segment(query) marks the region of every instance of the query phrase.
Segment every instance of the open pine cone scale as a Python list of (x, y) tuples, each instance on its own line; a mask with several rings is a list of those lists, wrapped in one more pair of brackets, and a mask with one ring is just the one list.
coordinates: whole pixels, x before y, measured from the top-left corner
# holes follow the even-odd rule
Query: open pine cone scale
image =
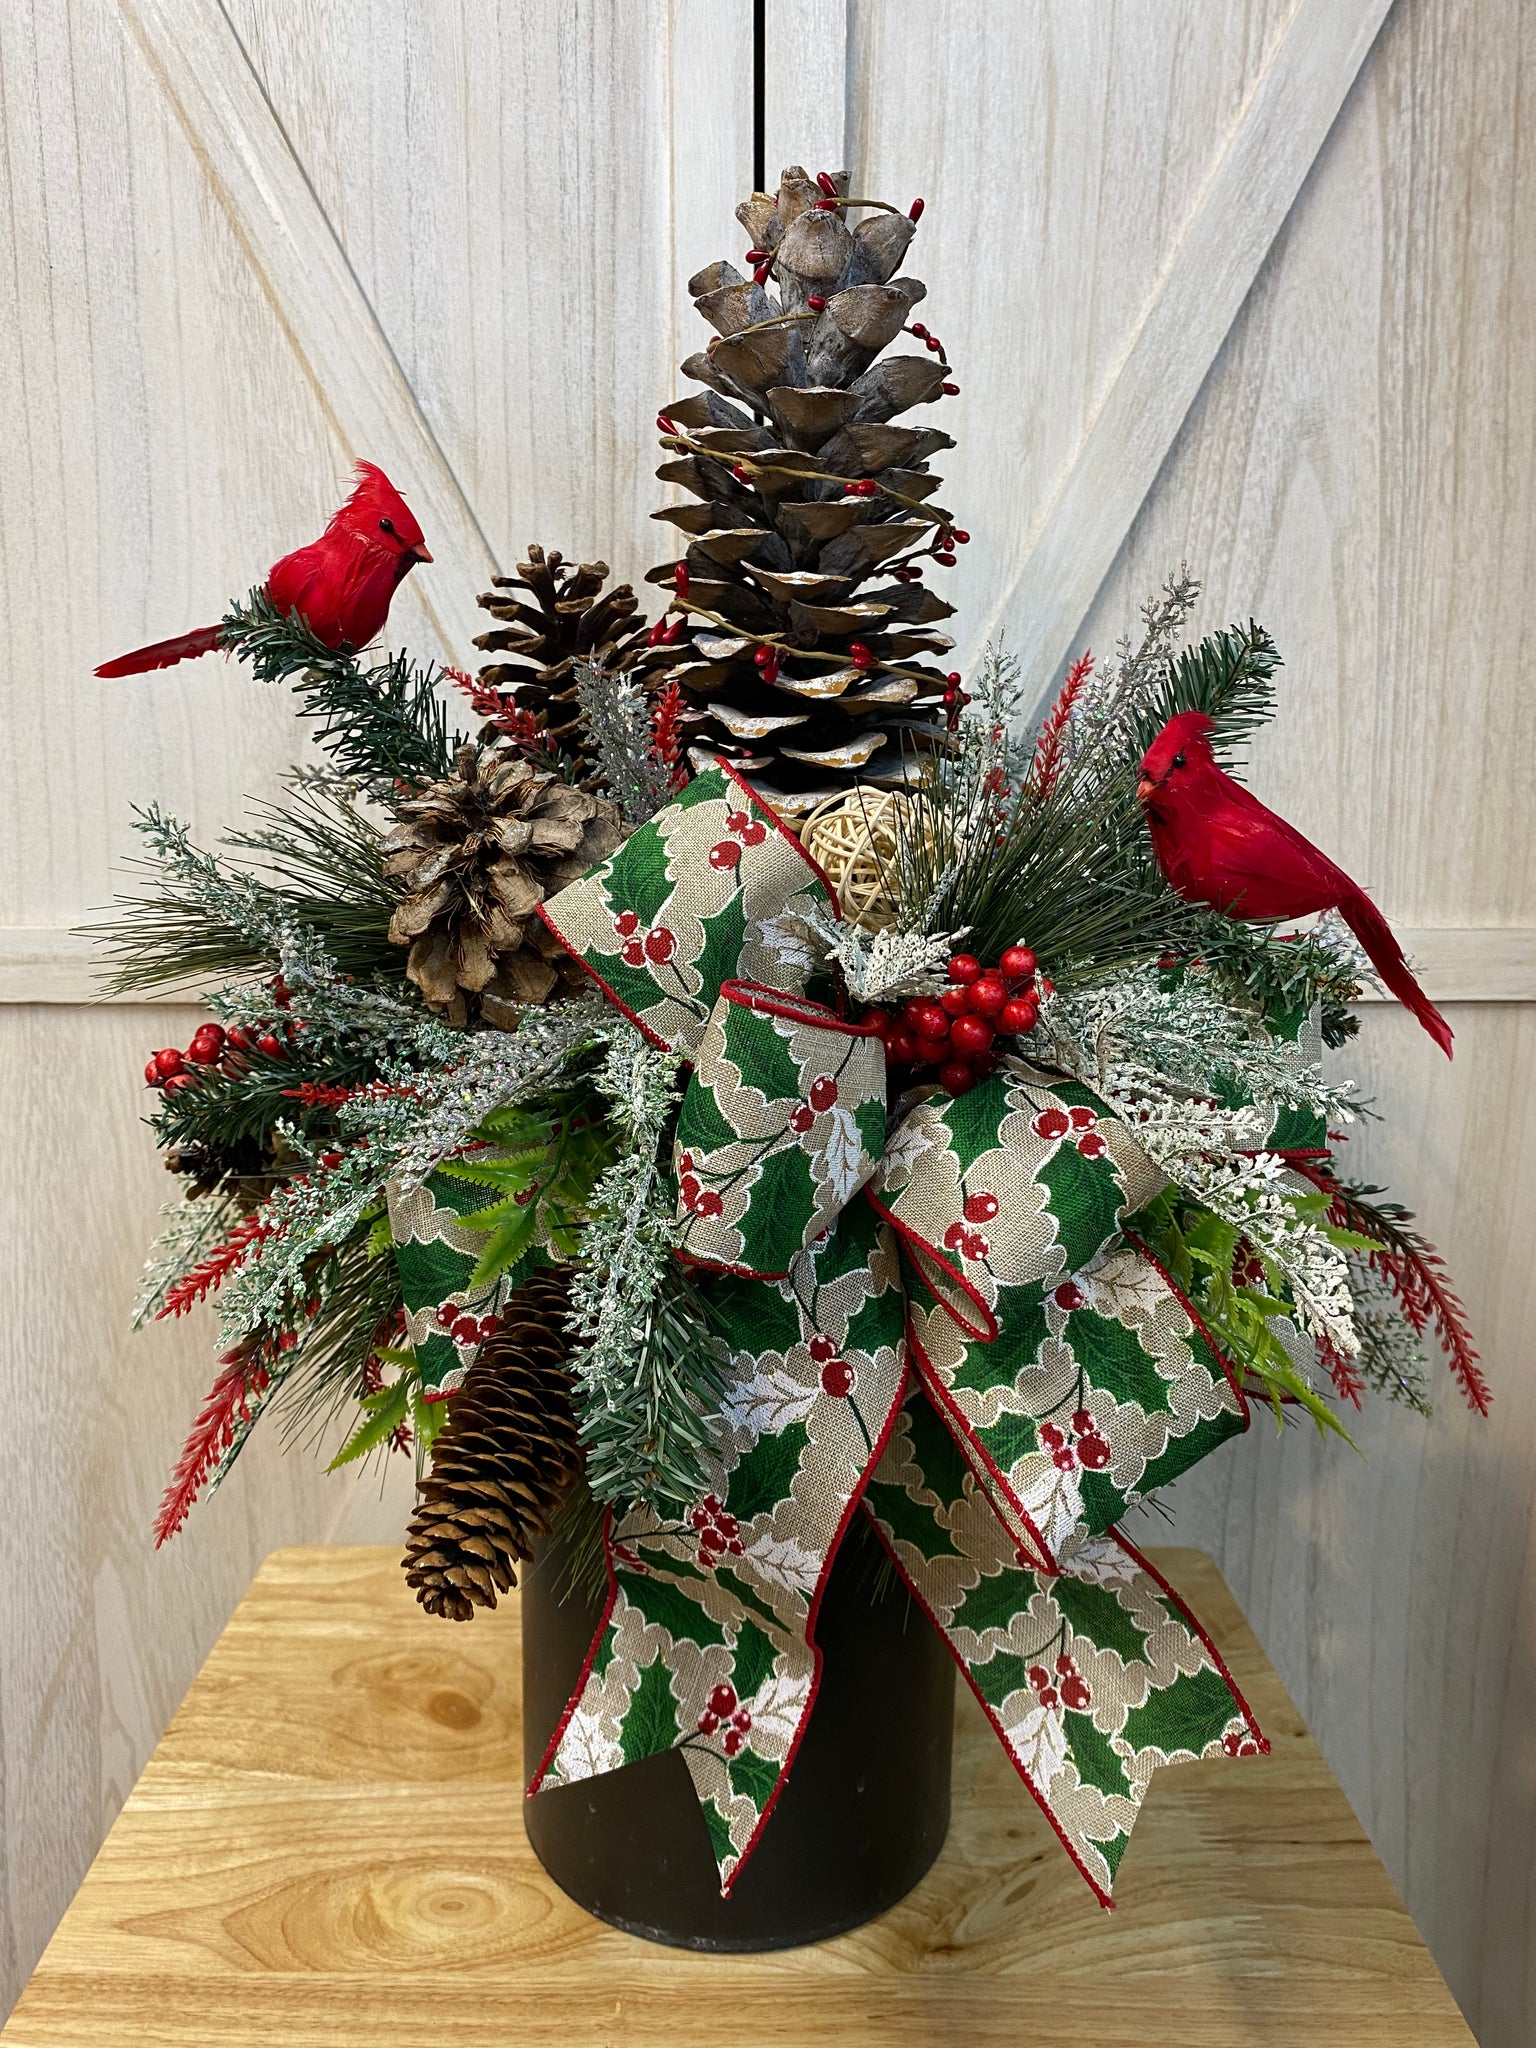
[(401, 822), (382, 843), (384, 873), (405, 886), (389, 927), (392, 942), (410, 948), (406, 971), (430, 1006), (460, 1025), (470, 1021), (471, 998), (495, 1022), (495, 1005), (544, 1001), (558, 980), (557, 952), (534, 915), (538, 904), (613, 851), (625, 835), (616, 805), (537, 767), (511, 747), (466, 745), (458, 750), (452, 774), (399, 803)]

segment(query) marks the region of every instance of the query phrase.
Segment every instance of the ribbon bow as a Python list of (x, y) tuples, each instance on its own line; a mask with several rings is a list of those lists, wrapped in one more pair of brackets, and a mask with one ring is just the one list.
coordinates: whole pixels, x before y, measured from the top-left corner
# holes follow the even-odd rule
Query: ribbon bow
[(813, 1638), (819, 1597), (853, 1512), (866, 1511), (913, 1595), (940, 1631), (1022, 1778), (1104, 1904), (1154, 1768), (1175, 1760), (1268, 1748), (1208, 1636), (1114, 1524), (1127, 1504), (1186, 1470), (1249, 1420), (1238, 1384), (1189, 1305), (1125, 1225), (1164, 1182), (1129, 1130), (1090, 1090), (1013, 1063), (956, 1099), (933, 1095), (887, 1127), (884, 1045), (815, 998), (818, 963), (800, 914), (838, 909), (829, 881), (755, 794), (720, 763), (540, 915), (645, 1036), (691, 1061), (673, 1156), (683, 1253), (722, 1275), (713, 1292), (732, 1350), (712, 1491), (680, 1520), (635, 1508), (609, 1525), (610, 1598), (582, 1675), (529, 1790), (591, 1777), (673, 1746), (684, 1750), (727, 1893), (760, 1835), (813, 1705), (822, 1655)]

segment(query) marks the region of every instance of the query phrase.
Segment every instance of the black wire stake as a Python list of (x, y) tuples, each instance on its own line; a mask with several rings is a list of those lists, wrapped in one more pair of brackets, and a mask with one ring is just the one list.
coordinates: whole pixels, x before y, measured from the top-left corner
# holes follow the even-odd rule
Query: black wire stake
[(765, 63), (766, 41), (766, 0), (753, 0), (753, 191), (766, 190), (765, 166)]

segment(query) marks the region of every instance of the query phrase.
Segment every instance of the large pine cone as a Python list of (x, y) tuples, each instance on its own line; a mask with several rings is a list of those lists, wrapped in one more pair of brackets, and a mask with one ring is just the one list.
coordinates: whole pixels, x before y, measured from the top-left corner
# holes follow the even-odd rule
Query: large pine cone
[[(605, 562), (569, 564), (560, 553), (530, 543), (516, 577), (495, 577), (493, 590), (477, 600), (501, 624), (473, 641), (479, 649), (510, 657), (482, 667), (479, 681), (533, 716), (555, 747), (574, 758), (590, 774), (595, 764), (585, 733), (577, 693), (576, 663), (590, 662), (621, 669), (647, 629), (629, 584), (602, 590), (610, 570)], [(532, 604), (503, 593), (526, 592)]]
[(484, 1344), (452, 1402), (451, 1416), (436, 1440), (429, 1474), (420, 1482), (402, 1567), (426, 1610), (456, 1620), (471, 1619), (476, 1606), (495, 1608), (498, 1594), (516, 1585), (516, 1563), (530, 1559), (532, 1540), (546, 1533), (558, 1502), (580, 1470), (581, 1460), (565, 1362), (569, 1346), (563, 1323), (569, 1299), (569, 1275), (563, 1268), (537, 1272), (512, 1299), (497, 1330)]
[(617, 806), (534, 766), (512, 747), (460, 747), (452, 776), (398, 802), (400, 823), (383, 841), (384, 872), (405, 884), (406, 894), (392, 917), (389, 934), (394, 943), (411, 947), (406, 971), (430, 1006), (460, 1025), (472, 1021), (471, 1008), (496, 1022), (499, 1005), (543, 1002), (556, 983), (558, 950), (534, 914), (539, 903), (612, 852), (625, 836)]
[(696, 757), (723, 752), (782, 809), (799, 812), (856, 780), (894, 787), (912, 778), (948, 722), (950, 677), (922, 657), (945, 654), (953, 642), (931, 627), (954, 609), (922, 586), (916, 557), (952, 556), (952, 516), (929, 500), (938, 486), (926, 459), (955, 443), (940, 429), (890, 426), (892, 416), (942, 396), (950, 367), (923, 328), (924, 351), (875, 359), (902, 331), (925, 286), (896, 272), (914, 232), (914, 221), (891, 211), (868, 212), (851, 231), (837, 201), (848, 189), (841, 173), (818, 185), (796, 166), (784, 172), (777, 195), (754, 194), (736, 212), (759, 258), (750, 278), (721, 260), (689, 281), (697, 308), (722, 337), (681, 366), (708, 389), (667, 406), (662, 424), (676, 427), (658, 475), (701, 501), (655, 513), (689, 536), (685, 558), (657, 565), (646, 580), (674, 587), (690, 622), (687, 637), (636, 656), (650, 683), (675, 678), (691, 702), (685, 717)]

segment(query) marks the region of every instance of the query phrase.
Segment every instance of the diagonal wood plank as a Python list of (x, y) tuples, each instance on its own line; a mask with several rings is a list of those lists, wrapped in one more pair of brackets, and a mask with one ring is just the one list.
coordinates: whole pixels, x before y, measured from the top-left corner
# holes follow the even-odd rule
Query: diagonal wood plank
[(982, 647), (1002, 631), (1044, 700), (1266, 257), (1391, 7), (1392, 0), (1301, 0), (1240, 112), (1136, 323), (1090, 422), (1033, 528), (1017, 569), (999, 595), (975, 644)]
[(765, 176), (772, 190), (782, 169), (796, 163), (812, 172), (847, 168), (848, 0), (766, 0), (765, 91)]
[(485, 622), (474, 601), (498, 563), (225, 11), (216, 0), (118, 0), (120, 18), (158, 81), (329, 421), (348, 454), (376, 460), (407, 493), (433, 548), (436, 565), (416, 590), (448, 648), (465, 649)]

